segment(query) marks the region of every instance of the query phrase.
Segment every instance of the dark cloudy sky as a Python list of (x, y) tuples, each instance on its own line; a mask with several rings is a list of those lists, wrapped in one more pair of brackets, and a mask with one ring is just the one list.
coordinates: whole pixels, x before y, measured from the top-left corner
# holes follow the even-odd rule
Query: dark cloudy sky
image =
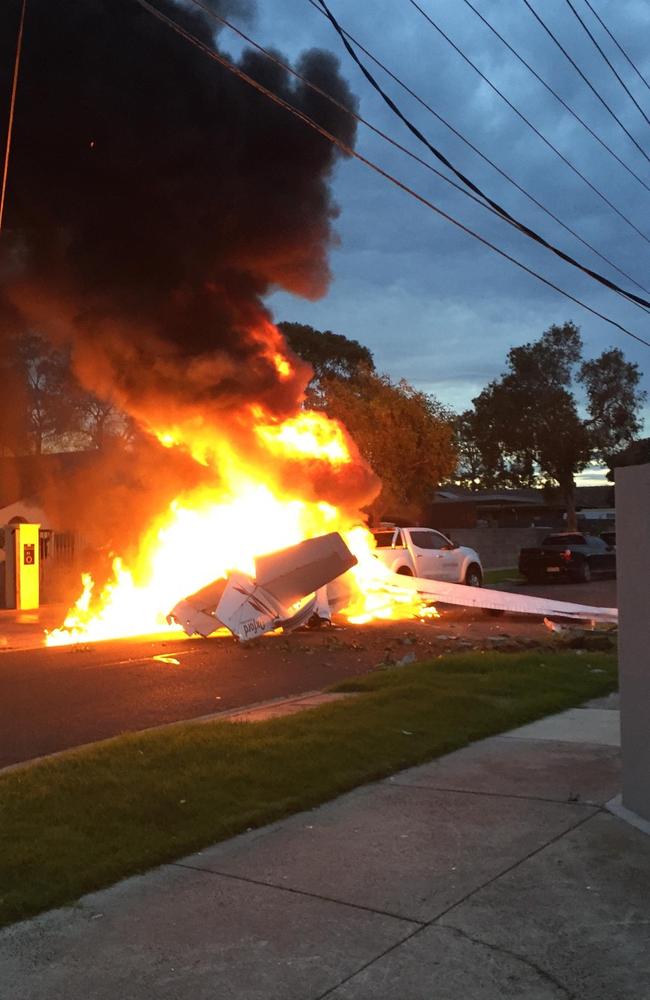
[[(298, 320), (356, 337), (372, 349), (379, 367), (428, 391), (459, 410), (492, 378), (501, 372), (508, 347), (539, 336), (551, 323), (572, 319), (582, 328), (587, 357), (617, 345), (645, 371), (650, 352), (522, 272), (354, 161), (338, 166), (334, 189), (341, 211), (337, 226), (341, 243), (331, 259), (334, 277), (328, 294), (316, 303), (277, 293), (269, 300), (276, 319)], [(339, 21), (414, 90), (545, 205), (636, 280), (650, 287), (650, 245), (625, 224), (508, 108), (406, 0), (330, 1)], [(650, 239), (650, 193), (612, 159), (503, 46), (461, 0), (420, 0), (421, 5), (517, 106)], [(650, 340), (648, 315), (562, 263), (361, 127), (357, 147), (447, 211), (588, 303)], [(650, 166), (519, 0), (473, 0), (475, 6), (621, 157), (650, 185)], [(345, 52), (329, 23), (305, 0), (258, 0), (256, 17), (246, 26), (255, 39), (294, 59), (306, 46), (324, 46), (340, 54), (344, 75), (360, 98), (361, 114), (424, 157), (430, 157), (376, 95)], [(378, 75), (412, 120), (461, 168), (513, 213), (573, 255), (622, 284), (628, 282), (546, 216), (395, 85)], [(533, 0), (533, 4), (650, 156), (650, 129), (603, 61), (563, 0)], [(650, 5), (644, 0), (591, 0), (644, 74), (650, 80)], [(573, 0), (579, 10), (650, 118), (650, 94), (598, 26), (583, 0)], [(220, 44), (235, 54), (242, 48), (226, 29)]]

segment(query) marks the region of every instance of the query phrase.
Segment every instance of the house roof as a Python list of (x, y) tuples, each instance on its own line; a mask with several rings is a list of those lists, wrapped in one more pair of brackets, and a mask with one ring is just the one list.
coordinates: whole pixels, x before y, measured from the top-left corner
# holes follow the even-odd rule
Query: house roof
[(436, 500), (446, 502), (459, 502), (483, 504), (506, 504), (510, 505), (525, 504), (532, 504), (537, 505), (543, 501), (541, 491), (531, 490), (507, 490), (490, 492), (486, 491), (474, 491), (458, 489), (459, 490), (442, 490), (436, 491)]
[[(435, 494), (436, 502), (469, 503), (479, 506), (531, 506), (563, 507), (564, 503), (559, 495), (556, 499), (549, 500), (548, 495), (541, 489), (530, 488), (493, 491), (475, 491), (462, 487), (439, 489)], [(609, 508), (614, 506), (614, 487), (609, 485), (576, 488), (576, 502), (579, 507), (596, 508)]]

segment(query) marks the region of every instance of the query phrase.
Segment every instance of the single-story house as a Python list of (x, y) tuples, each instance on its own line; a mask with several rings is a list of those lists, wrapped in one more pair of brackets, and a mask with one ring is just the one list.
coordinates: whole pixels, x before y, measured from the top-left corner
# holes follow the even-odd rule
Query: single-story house
[[(559, 530), (564, 524), (566, 509), (562, 499), (556, 496), (550, 498), (540, 489), (526, 489), (491, 491), (471, 491), (466, 488), (444, 488), (437, 490), (427, 512), (427, 523), (434, 528), (516, 527), (542, 527)], [(578, 519), (612, 521), (615, 515), (614, 486), (576, 487), (576, 504)]]

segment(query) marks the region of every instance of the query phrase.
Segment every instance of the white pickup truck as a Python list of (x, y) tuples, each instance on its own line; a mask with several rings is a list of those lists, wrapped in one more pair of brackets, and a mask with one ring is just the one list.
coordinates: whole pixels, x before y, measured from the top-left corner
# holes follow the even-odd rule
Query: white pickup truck
[(439, 532), (429, 528), (409, 527), (386, 527), (373, 532), (377, 547), (374, 554), (392, 571), (398, 574), (481, 587), (483, 574), (479, 556), (473, 549), (456, 545), (448, 538)]

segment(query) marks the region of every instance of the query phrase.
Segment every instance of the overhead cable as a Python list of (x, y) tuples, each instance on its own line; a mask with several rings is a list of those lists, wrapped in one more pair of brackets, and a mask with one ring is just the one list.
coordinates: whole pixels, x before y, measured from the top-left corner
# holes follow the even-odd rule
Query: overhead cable
[(557, 247), (513, 216), (497, 202), (492, 199), (464, 174), (455, 167), (444, 154), (439, 151), (402, 111), (376, 80), (356, 53), (344, 34), (337, 20), (331, 12), (325, 0), (318, 0), (341, 39), (346, 49), (371, 85), (389, 107), (415, 136), (433, 155), (447, 166), (472, 191), (487, 201), (489, 205), (507, 221), (524, 234), (546, 248), (566, 262), (582, 271), (611, 290), (618, 292), (635, 303), (645, 308), (650, 308), (650, 301), (627, 291), (597, 272), (584, 265)]
[[(458, 138), (470, 149), (541, 210), (571, 235), (607, 264), (637, 287), (650, 294), (650, 290), (629, 275), (570, 226), (540, 201), (474, 144), (453, 125), (425, 101), (371, 52), (354, 36), (342, 26), (339, 21), (339, 26), (345, 37), (403, 90)], [(316, 0), (307, 0), (322, 17), (328, 16)], [(639, 182), (646, 186), (639, 177)]]
[[(202, 0), (186, 0), (191, 4), (205, 12), (208, 16), (230, 29), (248, 44), (307, 87), (394, 147), (453, 187), (462, 194), (492, 213), (503, 221), (510, 221), (505, 219), (503, 213), (490, 205), (483, 193), (473, 194), (428, 162), (346, 105), (342, 103), (281, 59), (270, 50), (265, 48), (226, 18), (218, 13)], [(624, 272), (620, 272), (635, 284), (634, 280)], [(605, 258), (611, 266), (617, 267)], [(627, 291), (624, 295), (627, 299)]]
[(556, 36), (547, 25), (528, 0), (523, 0), (523, 2), (538, 22), (560, 50), (598, 100), (608, 112), (642, 155), (650, 164), (650, 157), (632, 134), (622, 122), (610, 106), (591, 82)]
[(650, 90), (650, 84), (640, 71), (629, 55), (619, 42), (589, 1), (585, 0), (587, 6), (598, 21), (604, 30), (616, 46), (648, 90)]
[[(394, 147), (453, 187), (464, 196), (470, 199), (501, 220), (509, 223), (519, 230), (520, 225), (506, 217), (504, 213), (491, 205), (484, 195), (476, 187), (477, 194), (472, 193), (395, 139), (387, 134), (294, 69), (269, 50), (262, 46), (223, 16), (217, 13), (202, 0), (187, 0), (187, 2), (202, 10), (209, 16), (230, 29), (248, 44), (307, 87)], [(618, 291), (625, 299), (630, 300), (631, 293), (612, 285), (612, 290)], [(637, 304), (647, 303), (646, 308), (650, 308), (650, 300), (640, 300)], [(633, 283), (638, 284), (624, 272), (620, 272)], [(604, 258), (613, 267), (618, 270), (608, 259)], [(449, 163), (450, 169), (454, 169)]]
[(584, 183), (588, 185), (601, 200), (605, 203), (643, 239), (650, 244), (650, 238), (644, 233), (622, 212), (611, 201), (605, 194), (601, 191), (555, 146), (543, 134), (469, 58), (453, 41), (424, 9), (414, 0), (408, 0), (437, 32), (446, 40), (463, 59), (512, 110)]
[[(203, 0), (189, 0), (192, 4), (232, 31), (267, 58), (354, 119), (367, 127), (374, 133), (452, 186), (457, 190), (514, 227), (537, 241), (569, 263), (635, 304), (645, 309), (650, 308), (650, 301), (634, 295), (603, 276), (579, 263), (563, 251), (558, 249), (514, 218), (457, 170), (449, 160), (426, 143), (439, 159), (455, 173), (471, 191), (461, 186), (358, 114), (343, 104), (299, 73), (272, 52), (266, 49), (222, 15), (218, 14)], [(643, 290), (648, 291), (605, 257), (608, 263)]]
[(643, 117), (648, 125), (650, 125), (650, 120), (615, 68), (581, 16), (575, 8), (571, 0), (566, 0), (567, 4), (577, 20), (596, 48), (614, 75)]
[(374, 162), (357, 151), (319, 124), (307, 114), (259, 82), (161, 11), (147, 0), (133, 0), (211, 59), (279, 106), (293, 115), (348, 156), (357, 160), (434, 212), (541, 282), (638, 342), (650, 348), (650, 342), (630, 330), (617, 321), (595, 309), (529, 267), (464, 224)]
[(468, 0), (463, 1), (488, 28), (530, 72), (538, 81), (585, 129), (621, 166), (643, 186), (650, 193), (650, 187), (596, 132), (528, 62), (499, 32), (477, 8)]

